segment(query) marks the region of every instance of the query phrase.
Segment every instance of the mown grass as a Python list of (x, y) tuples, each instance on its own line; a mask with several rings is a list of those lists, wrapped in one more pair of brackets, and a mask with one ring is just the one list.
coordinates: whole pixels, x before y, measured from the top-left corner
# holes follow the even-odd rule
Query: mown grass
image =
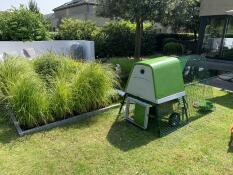
[(18, 138), (13, 127), (1, 118), (0, 125), (0, 174), (15, 174), (19, 175), (36, 174), (101, 174), (99, 175), (120, 174), (129, 175), (136, 174), (155, 175), (168, 174), (172, 175), (181, 174), (186, 174), (227, 175), (231, 175), (233, 171), (233, 153), (228, 152), (228, 144), (230, 136), (229, 128), (233, 121), (233, 95), (222, 91), (214, 90), (214, 95), (210, 100), (216, 103), (216, 111), (210, 113), (182, 128), (162, 138), (158, 138), (151, 132), (143, 131), (119, 118), (117, 120), (117, 109), (102, 114), (94, 118), (74, 124), (70, 126), (59, 128), (25, 137)]

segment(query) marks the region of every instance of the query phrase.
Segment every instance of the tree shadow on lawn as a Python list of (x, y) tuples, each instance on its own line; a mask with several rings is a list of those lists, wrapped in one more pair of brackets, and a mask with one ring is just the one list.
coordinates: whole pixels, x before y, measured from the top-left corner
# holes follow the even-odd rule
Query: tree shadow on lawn
[(227, 94), (223, 96), (217, 97), (211, 99), (207, 99), (210, 101), (214, 103), (218, 104), (222, 106), (224, 106), (228, 108), (233, 109), (233, 103), (232, 98), (233, 100), (233, 94), (231, 93), (227, 93)]

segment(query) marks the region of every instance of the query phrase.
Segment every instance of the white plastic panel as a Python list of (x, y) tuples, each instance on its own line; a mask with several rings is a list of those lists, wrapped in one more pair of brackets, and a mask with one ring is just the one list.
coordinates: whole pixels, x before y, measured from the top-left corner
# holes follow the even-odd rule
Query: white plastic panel
[(155, 96), (154, 88), (153, 73), (150, 67), (142, 65), (136, 65), (132, 73), (126, 89), (126, 93), (131, 94), (137, 97), (139, 97), (148, 101), (154, 102), (156, 101)]

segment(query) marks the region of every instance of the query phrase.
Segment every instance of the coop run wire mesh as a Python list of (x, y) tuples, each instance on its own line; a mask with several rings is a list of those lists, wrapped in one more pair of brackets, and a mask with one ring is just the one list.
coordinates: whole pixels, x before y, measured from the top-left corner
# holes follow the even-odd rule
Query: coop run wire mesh
[[(164, 88), (167, 90), (172, 87), (177, 88), (181, 84), (183, 84), (181, 90), (185, 90), (186, 96), (182, 95), (176, 98), (169, 100), (164, 103), (154, 103), (145, 98), (146, 99), (139, 98), (133, 94), (130, 94), (131, 90), (134, 93), (136, 87), (137, 93), (141, 93), (142, 98), (144, 92), (139, 91), (135, 85), (130, 88), (126, 89), (126, 94), (124, 97), (124, 102), (126, 99), (125, 118), (132, 123), (144, 129), (154, 130), (158, 133), (160, 137), (168, 134), (176, 130), (185, 125), (189, 122), (195, 120), (204, 116), (215, 109), (211, 101), (213, 97), (213, 88), (207, 85), (210, 77), (210, 73), (207, 67), (207, 63), (206, 58), (194, 55), (179, 57), (177, 63), (173, 57), (162, 57), (159, 59), (139, 63), (134, 68), (134, 79), (138, 77), (143, 76), (138, 80), (134, 80), (137, 82), (130, 83), (142, 87), (138, 89), (147, 89), (142, 85), (144, 78), (144, 71), (140, 73), (138, 67), (143, 68), (153, 63), (152, 69), (152, 70), (157, 71), (155, 75), (162, 77), (157, 77), (160, 81), (160, 86), (153, 89), (160, 88), (160, 93), (163, 93)], [(177, 75), (171, 74), (169, 66), (167, 64), (168, 62), (174, 64), (172, 68), (179, 72)], [(156, 64), (161, 62), (164, 64), (164, 67), (153, 67)], [(163, 81), (166, 76), (170, 76), (167, 81)], [(182, 76), (182, 72), (184, 81), (176, 76)], [(162, 74), (157, 69), (162, 70)], [(136, 76), (136, 74), (140, 74), (140, 76)], [(183, 86), (185, 81), (185, 89)], [(179, 70), (181, 66), (182, 71)], [(156, 81), (158, 83), (157, 78)]]
[[(196, 55), (192, 55), (188, 56), (183, 56), (179, 58), (183, 72), (183, 76), (185, 84), (185, 90), (186, 94), (185, 101), (187, 104), (188, 118), (188, 122), (183, 115), (184, 103), (181, 99), (175, 100), (169, 103), (162, 104), (157, 107), (157, 113), (158, 119), (153, 122), (160, 131), (159, 133), (161, 137), (162, 136), (166, 135), (176, 130), (190, 122), (205, 116), (205, 115), (214, 110), (214, 107), (211, 101), (213, 97), (213, 88), (207, 85), (210, 77), (211, 76), (207, 66), (206, 58)], [(181, 114), (179, 125), (172, 125), (171, 120), (169, 123), (169, 119), (171, 116), (171, 112), (174, 116), (174, 114)], [(173, 121), (176, 122), (178, 121)]]

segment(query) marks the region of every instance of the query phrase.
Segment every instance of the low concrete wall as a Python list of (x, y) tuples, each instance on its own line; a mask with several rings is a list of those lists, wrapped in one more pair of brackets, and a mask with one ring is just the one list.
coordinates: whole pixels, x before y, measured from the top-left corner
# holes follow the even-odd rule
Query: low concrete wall
[(88, 61), (94, 61), (95, 59), (95, 55), (94, 42), (92, 41), (71, 40), (66, 40), (56, 41), (50, 40), (52, 41), (36, 41), (30, 42), (10, 41), (0, 41), (0, 54), (6, 53), (10, 55), (17, 56), (23, 56), (23, 49), (28, 49), (32, 48), (36, 51), (36, 56), (43, 54), (50, 51), (54, 52), (58, 54), (62, 54), (69, 55), (70, 53), (70, 49), (73, 44), (80, 44), (84, 49), (84, 58)]

